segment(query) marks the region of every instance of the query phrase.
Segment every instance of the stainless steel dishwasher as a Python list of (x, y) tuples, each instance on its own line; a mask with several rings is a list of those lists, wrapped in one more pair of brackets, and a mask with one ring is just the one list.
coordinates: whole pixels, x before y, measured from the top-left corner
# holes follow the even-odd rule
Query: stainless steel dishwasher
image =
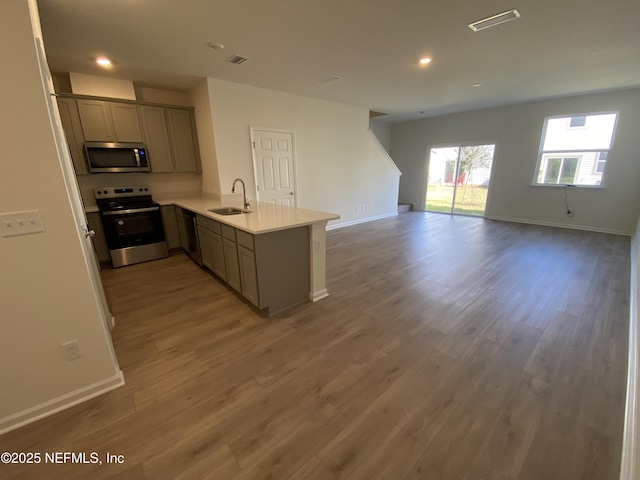
[(198, 265), (202, 265), (202, 260), (198, 238), (197, 233), (197, 225), (196, 214), (183, 208), (183, 213), (188, 246), (188, 254)]

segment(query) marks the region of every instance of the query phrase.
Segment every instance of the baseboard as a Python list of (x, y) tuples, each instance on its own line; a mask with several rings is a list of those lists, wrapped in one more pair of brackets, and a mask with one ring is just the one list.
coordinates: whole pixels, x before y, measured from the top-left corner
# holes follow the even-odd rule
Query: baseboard
[(6, 417), (0, 420), (0, 435), (19, 428), (74, 406), (122, 386), (125, 382), (123, 373), (119, 370), (117, 374), (109, 378), (69, 393), (36, 406)]
[(368, 217), (341, 223), (330, 225), (329, 224), (326, 228), (327, 231), (355, 225), (368, 222), (396, 216), (398, 215), (398, 211), (372, 217)]
[(329, 296), (329, 294), (326, 288), (318, 292), (314, 292), (310, 293), (309, 298), (310, 296), (310, 301), (315, 302), (319, 301), (320, 300)]
[(599, 228), (597, 227), (583, 226), (568, 224), (549, 222), (538, 221), (518, 218), (495, 216), (485, 217), (490, 220), (504, 221), (518, 223), (553, 227), (573, 229), (576, 230), (598, 232), (626, 236), (631, 236), (632, 232)]
[(637, 378), (640, 359), (638, 349), (638, 280), (637, 276), (638, 268), (638, 253), (640, 239), (637, 232), (633, 239), (631, 249), (630, 305), (628, 368), (624, 428), (620, 476), (620, 480), (636, 480), (640, 474), (637, 465), (638, 460), (636, 451), (638, 400), (637, 396), (639, 387)]

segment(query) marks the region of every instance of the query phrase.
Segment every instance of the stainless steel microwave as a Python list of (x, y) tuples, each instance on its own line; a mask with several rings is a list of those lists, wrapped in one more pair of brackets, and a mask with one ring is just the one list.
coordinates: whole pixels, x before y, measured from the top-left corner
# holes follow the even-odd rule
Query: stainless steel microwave
[(150, 172), (150, 168), (147, 150), (144, 144), (136, 143), (91, 142), (85, 142), (84, 147), (89, 168), (90, 173), (118, 173), (141, 172)]

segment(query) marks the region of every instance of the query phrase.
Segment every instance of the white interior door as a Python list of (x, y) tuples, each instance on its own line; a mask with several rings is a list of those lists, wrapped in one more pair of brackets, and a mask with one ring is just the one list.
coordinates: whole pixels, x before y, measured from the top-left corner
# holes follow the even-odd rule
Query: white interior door
[[(112, 325), (112, 318), (102, 283), (89, 229), (76, 176), (61, 122), (57, 105), (54, 101), (55, 94), (52, 80), (41, 41), (37, 38), (37, 51), (42, 81), (46, 94), (47, 106), (55, 139), (70, 202), (76, 222), (77, 232), (81, 240), (82, 249), (91, 282), (103, 319), (107, 333)], [(117, 363), (115, 352), (111, 346), (114, 363)]]
[(257, 197), (259, 201), (293, 207), (297, 207), (297, 199), (294, 150), (293, 133), (280, 130), (251, 128), (251, 137), (257, 193)]

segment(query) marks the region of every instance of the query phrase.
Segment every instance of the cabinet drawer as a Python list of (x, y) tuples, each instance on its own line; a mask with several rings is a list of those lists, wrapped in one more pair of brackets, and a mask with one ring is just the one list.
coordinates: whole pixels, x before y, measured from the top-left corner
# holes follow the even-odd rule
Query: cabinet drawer
[(236, 232), (234, 228), (224, 224), (221, 225), (222, 229), (222, 233), (223, 237), (233, 241), (235, 242), (236, 240)]
[(216, 220), (212, 219), (208, 219), (208, 227), (210, 231), (216, 233), (220, 235), (222, 235), (221, 224)]
[(197, 225), (208, 229), (209, 227), (207, 218), (201, 215), (196, 215), (196, 217)]
[(252, 251), (254, 250), (254, 237), (250, 234), (241, 230), (236, 230), (237, 241), (238, 245), (242, 246)]

